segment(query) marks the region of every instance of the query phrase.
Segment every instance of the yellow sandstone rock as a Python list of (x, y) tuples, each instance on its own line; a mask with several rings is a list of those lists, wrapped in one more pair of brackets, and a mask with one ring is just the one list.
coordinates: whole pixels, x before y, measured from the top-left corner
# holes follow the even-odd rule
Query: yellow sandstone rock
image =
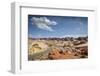
[(38, 53), (45, 51), (48, 47), (45, 43), (41, 42), (37, 42), (39, 41), (35, 42), (34, 42), (30, 45), (29, 50), (29, 54), (33, 54)]

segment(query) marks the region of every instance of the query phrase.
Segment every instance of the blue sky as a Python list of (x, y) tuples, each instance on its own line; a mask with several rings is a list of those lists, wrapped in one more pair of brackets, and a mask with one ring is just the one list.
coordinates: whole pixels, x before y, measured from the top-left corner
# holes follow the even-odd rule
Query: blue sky
[(88, 18), (86, 17), (81, 17), (65, 16), (55, 16), (39, 15), (28, 15), (28, 37), (33, 38), (38, 38), (53, 37), (72, 37), (87, 36), (88, 34)]

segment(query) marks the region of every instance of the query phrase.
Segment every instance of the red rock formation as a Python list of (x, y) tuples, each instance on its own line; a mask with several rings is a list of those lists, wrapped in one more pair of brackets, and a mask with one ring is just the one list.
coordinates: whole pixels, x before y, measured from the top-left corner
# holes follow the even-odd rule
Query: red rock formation
[(48, 58), (51, 59), (73, 59), (77, 58), (75, 55), (75, 53), (71, 53), (69, 54), (68, 52), (55, 49), (54, 49), (49, 53)]

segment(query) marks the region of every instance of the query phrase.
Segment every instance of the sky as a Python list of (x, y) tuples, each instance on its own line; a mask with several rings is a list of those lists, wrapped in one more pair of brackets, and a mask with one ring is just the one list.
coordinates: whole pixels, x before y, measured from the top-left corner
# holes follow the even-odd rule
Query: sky
[(55, 16), (39, 15), (28, 15), (28, 37), (31, 38), (41, 38), (56, 37), (60, 38), (65, 37), (77, 37), (88, 36), (88, 17), (84, 17), (72, 16)]

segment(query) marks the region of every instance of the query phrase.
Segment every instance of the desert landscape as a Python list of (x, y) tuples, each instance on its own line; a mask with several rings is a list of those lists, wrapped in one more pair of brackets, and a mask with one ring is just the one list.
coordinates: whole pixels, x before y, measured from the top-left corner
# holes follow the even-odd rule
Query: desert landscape
[(70, 16), (60, 16), (38, 15), (34, 15), (30, 14), (29, 16), (28, 14), (28, 61), (45, 60), (53, 60), (70, 59), (83, 59), (88, 58), (88, 17), (84, 17)]
[(88, 58), (88, 36), (84, 37), (78, 37), (76, 38), (72, 37), (56, 38), (29, 38), (28, 41), (28, 59), (29, 61), (36, 60), (50, 60), (65, 59), (77, 59), (84, 58)]

